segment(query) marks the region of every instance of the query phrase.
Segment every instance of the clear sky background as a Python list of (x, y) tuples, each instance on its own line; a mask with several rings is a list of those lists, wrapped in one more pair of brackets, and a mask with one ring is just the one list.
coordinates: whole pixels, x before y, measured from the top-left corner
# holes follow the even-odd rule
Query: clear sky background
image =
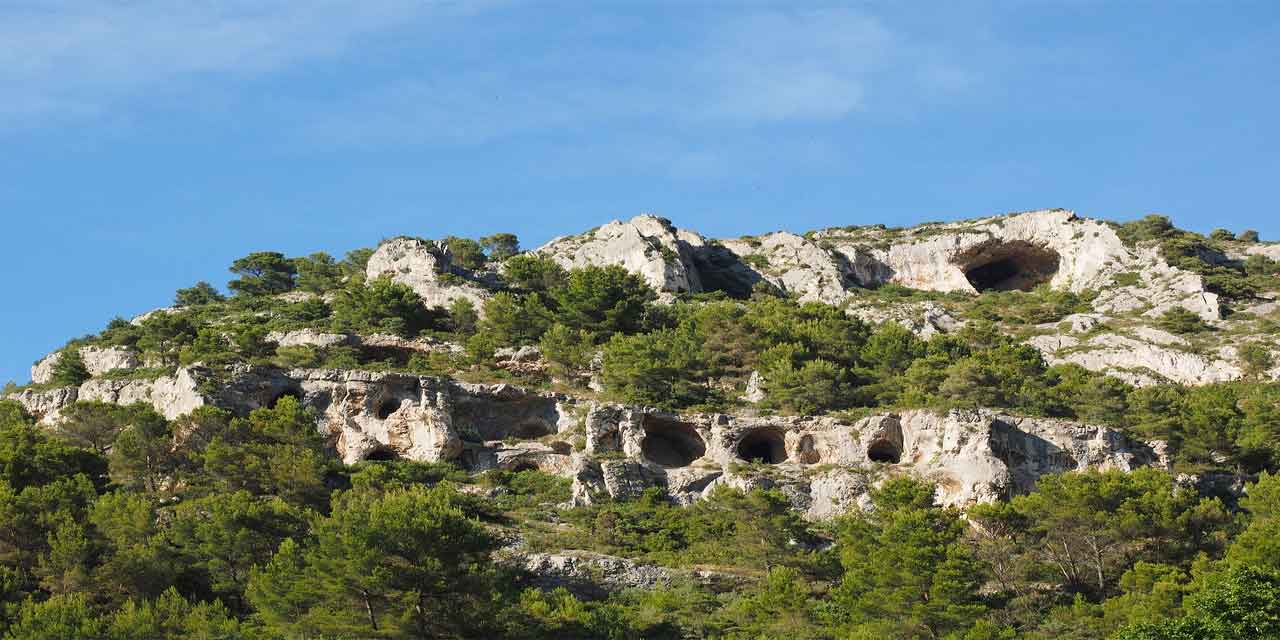
[(72, 337), (101, 329), (112, 316), (129, 316), (170, 303), (173, 291), (202, 279), (223, 285), (231, 260), (255, 250), (339, 254), (399, 233), (429, 237), (515, 232), (526, 246), (647, 211), (714, 237), (872, 222), (898, 225), (1036, 208), (1065, 207), (1089, 216), (1124, 220), (1157, 211), (1194, 230), (1256, 228), (1265, 239), (1279, 239), (1280, 2), (911, 2), (809, 5), (717, 2), (425, 2), (420, 0), (0, 1), (0, 314), (0, 380), (27, 381), (30, 363)]

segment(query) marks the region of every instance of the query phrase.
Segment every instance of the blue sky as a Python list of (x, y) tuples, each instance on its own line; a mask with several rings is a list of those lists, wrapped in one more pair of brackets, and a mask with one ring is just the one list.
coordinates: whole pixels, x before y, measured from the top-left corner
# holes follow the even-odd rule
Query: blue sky
[(1280, 5), (1275, 3), (1091, 2), (838, 3), (516, 2), (435, 3), (418, 0), (118, 2), (0, 0), (0, 253), (6, 267), (0, 307), (0, 380), (27, 381), (31, 362), (74, 336), (169, 302), (174, 290), (203, 279), (222, 285), (231, 260), (254, 250), (341, 253), (398, 233), (432, 237), (514, 231), (527, 247), (616, 218), (652, 211), (711, 236), (850, 224), (905, 224), (1043, 207), (1068, 207), (1084, 215), (1123, 219), (1160, 211), (1189, 229), (1257, 228), (1265, 238), (1280, 239), (1277, 103), (1280, 93)]

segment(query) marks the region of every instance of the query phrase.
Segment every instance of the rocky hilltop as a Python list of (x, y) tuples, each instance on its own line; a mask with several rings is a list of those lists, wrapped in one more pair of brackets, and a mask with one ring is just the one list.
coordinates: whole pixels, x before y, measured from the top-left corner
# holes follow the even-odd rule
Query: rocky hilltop
[[(1000, 409), (926, 409), (785, 415), (759, 408), (761, 372), (754, 372), (733, 409), (715, 412), (681, 412), (616, 401), (598, 393), (602, 363), (598, 355), (582, 373), (588, 387), (466, 382), (452, 376), (365, 369), (360, 362), (435, 362), (467, 351), (447, 338), (340, 331), (318, 326), (274, 331), (260, 339), (277, 353), (346, 351), (363, 357), (344, 367), (194, 362), (175, 366), (128, 344), (74, 344), (34, 364), (31, 385), (8, 393), (44, 424), (57, 424), (65, 407), (78, 401), (149, 405), (170, 420), (207, 405), (242, 415), (291, 395), (313, 410), (335, 453), (346, 463), (389, 458), (453, 462), (468, 471), (537, 469), (571, 479), (574, 504), (635, 496), (650, 487), (662, 487), (675, 501), (694, 501), (717, 486), (778, 488), (809, 518), (823, 519), (862, 504), (869, 487), (884, 477), (912, 472), (935, 480), (944, 504), (966, 505), (1030, 491), (1041, 474), (1071, 470), (1169, 466), (1161, 442), (1143, 443), (1107, 426), (1063, 419), (1022, 417)], [(1057, 209), (905, 228), (850, 227), (713, 240), (649, 214), (607, 224), (582, 234), (557, 238), (531, 252), (569, 269), (615, 265), (642, 278), (665, 304), (705, 293), (736, 300), (761, 293), (835, 306), (873, 325), (893, 321), (923, 337), (953, 333), (983, 317), (981, 304), (992, 295), (1031, 291), (1069, 293), (1079, 309), (1047, 322), (1012, 322), (996, 313), (996, 327), (1040, 352), (1048, 364), (1069, 363), (1140, 386), (1173, 382), (1190, 385), (1280, 376), (1280, 367), (1242, 363), (1241, 348), (1256, 342), (1269, 364), (1274, 345), (1274, 291), (1256, 290), (1226, 298), (1195, 265), (1171, 259), (1167, 245), (1126, 234), (1124, 228)], [(361, 275), (369, 282), (388, 280), (409, 287), (428, 308), (456, 308), (460, 300), (481, 317), (509, 277), (502, 266), (461, 265), (448, 243), (396, 237), (370, 252)], [(496, 350), (490, 366), (514, 373), (545, 373), (547, 364), (536, 346)], [(1280, 255), (1275, 245), (1230, 243), (1227, 250), (1198, 258), (1211, 267)], [(56, 382), (59, 361), (70, 353), (83, 362), (86, 379), (72, 386)], [(339, 294), (293, 292), (277, 295), (283, 305), (329, 304)], [(115, 328), (124, 332), (185, 309), (158, 309)], [(1207, 330), (1190, 336), (1169, 331), (1170, 313)]]
[[(610, 223), (584, 234), (554, 239), (537, 250), (567, 267), (615, 263), (643, 277), (654, 289), (668, 294), (719, 291), (740, 295), (764, 285), (801, 300), (840, 305), (870, 322), (895, 321), (924, 334), (953, 331), (962, 324), (945, 298), (892, 304), (866, 294), (888, 284), (924, 292), (974, 294), (991, 291), (1027, 291), (1043, 284), (1053, 289), (1092, 294), (1092, 312), (1066, 318), (1066, 322), (1037, 328), (1028, 341), (1053, 362), (1072, 362), (1093, 370), (1111, 373), (1139, 385), (1164, 381), (1197, 384), (1238, 379), (1244, 374), (1231, 341), (1192, 349), (1187, 341), (1158, 328), (1156, 320), (1173, 308), (1189, 311), (1214, 326), (1234, 330), (1221, 301), (1198, 273), (1170, 264), (1156, 243), (1125, 243), (1112, 225), (1056, 209), (897, 229), (879, 226), (824, 229), (800, 235), (784, 231), (730, 240), (709, 240), (694, 232), (676, 228), (669, 220), (648, 215)], [(1211, 255), (1205, 258), (1215, 263), (1257, 255), (1280, 254), (1275, 244), (1238, 248), (1235, 256)], [(1274, 294), (1266, 294), (1238, 309), (1254, 316), (1275, 310)], [(1267, 372), (1273, 379), (1280, 376), (1280, 367)]]

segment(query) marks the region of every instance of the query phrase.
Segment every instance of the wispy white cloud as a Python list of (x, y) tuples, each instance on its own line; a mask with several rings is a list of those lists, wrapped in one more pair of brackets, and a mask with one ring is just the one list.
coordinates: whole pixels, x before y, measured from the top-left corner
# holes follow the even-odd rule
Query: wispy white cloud
[(453, 4), (439, 5), (417, 0), (311, 0), (303, 3), (280, 0), (192, 0), (188, 2), (89, 0), (38, 1), (0, 4), (0, 124), (33, 125), (54, 119), (98, 114), (151, 88), (182, 79), (220, 74), (252, 75), (280, 70), (303, 62), (342, 54), (358, 38), (418, 18), (430, 11), (451, 12), (460, 10)]
[[(484, 12), (497, 2), (432, 4), (421, 0), (318, 0), (302, 3), (281, 0), (161, 1), (74, 0), (0, 7), (0, 129), (130, 113), (176, 87), (190, 87), (197, 99), (214, 100), (280, 134), (280, 145), (310, 149), (478, 146), (525, 136), (551, 136), (562, 149), (607, 147), (612, 140), (627, 141), (654, 164), (668, 157), (673, 174), (710, 175), (728, 170), (732, 145), (716, 144), (716, 135), (743, 135), (754, 128), (794, 124), (836, 124), (865, 110), (902, 107), (901, 95), (963, 91), (974, 76), (872, 15), (858, 10), (697, 12), (656, 46), (636, 37), (652, 24), (627, 19), (584, 21), (595, 37), (581, 37), (554, 19), (523, 20), (542, 11), (537, 5), (508, 12)], [(233, 80), (351, 60), (372, 59), (380, 71), (367, 77), (349, 69), (322, 99), (301, 92), (288, 82), (270, 83), (270, 100), (251, 100)], [(397, 28), (410, 32), (420, 65), (382, 64), (377, 43)], [(452, 17), (450, 45), (436, 47), (420, 26)], [(667, 143), (635, 145), (656, 136)]]
[[(665, 130), (706, 130), (780, 124), (838, 121), (868, 106), (868, 96), (886, 83), (914, 83), (957, 91), (969, 76), (897, 36), (877, 19), (857, 11), (843, 9), (805, 12), (757, 12), (702, 22), (678, 45), (639, 49), (566, 46), (555, 53), (515, 48), (476, 63), (472, 68), (427, 69), (414, 76), (352, 91), (304, 118), (297, 137), (318, 146), (475, 145), (509, 136), (558, 132), (566, 136), (657, 124)], [(288, 105), (290, 114), (304, 105)]]

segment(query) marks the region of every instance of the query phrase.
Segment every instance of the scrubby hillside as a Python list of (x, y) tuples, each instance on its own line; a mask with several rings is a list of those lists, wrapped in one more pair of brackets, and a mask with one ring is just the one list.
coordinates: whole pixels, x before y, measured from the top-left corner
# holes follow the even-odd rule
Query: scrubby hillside
[(1274, 478), (1280, 459), (1280, 371), (1276, 363), (1280, 246), (1218, 230), (1208, 238), (1178, 230), (1158, 215), (1119, 225), (1052, 210), (906, 228), (853, 227), (712, 241), (652, 215), (616, 222), (524, 252), (509, 233), (480, 239), (399, 237), (335, 258), (256, 253), (234, 262), (227, 294), (204, 282), (177, 292), (173, 304), (78, 339), (33, 365), (31, 384), (5, 388), (0, 443), (0, 625), (11, 637), (665, 637), (1156, 638), (1213, 627), (1220, 637), (1260, 637), (1216, 625), (1249, 597), (1264, 611), (1276, 589)]

